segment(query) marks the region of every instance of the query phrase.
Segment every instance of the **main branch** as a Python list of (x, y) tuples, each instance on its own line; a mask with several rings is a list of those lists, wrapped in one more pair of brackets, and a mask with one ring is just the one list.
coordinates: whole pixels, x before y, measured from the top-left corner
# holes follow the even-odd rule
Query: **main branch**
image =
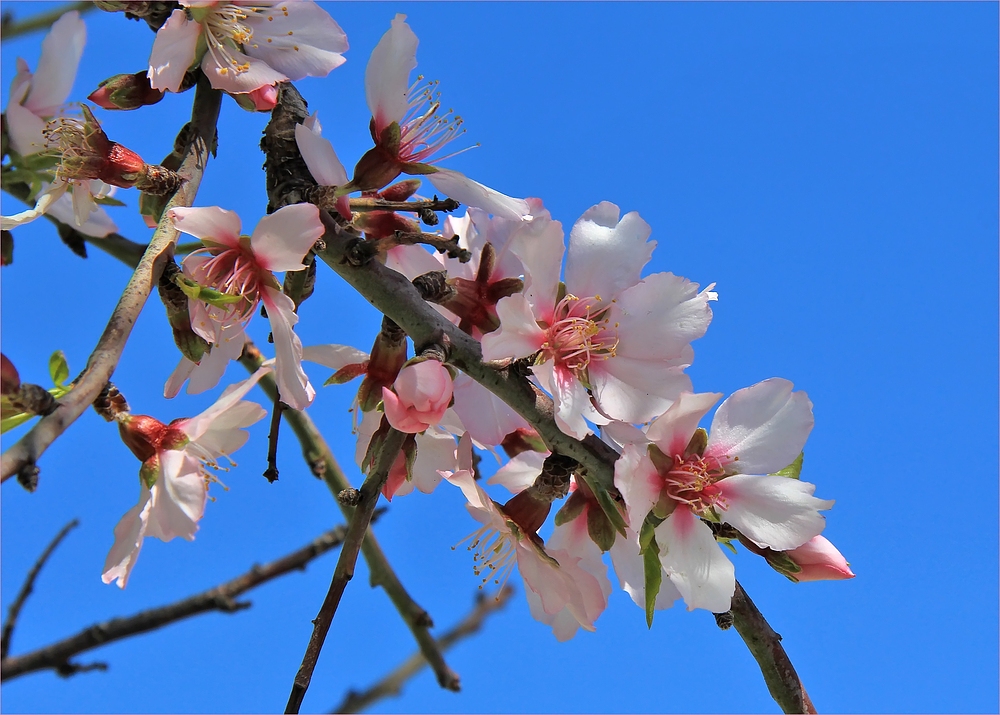
[[(115, 370), (133, 326), (151, 291), (156, 285), (167, 257), (178, 235), (165, 211), (162, 219), (123, 293), (80, 378), (69, 393), (63, 398), (55, 412), (43, 418), (21, 439), (5, 452), (0, 459), (0, 482), (24, 470), (34, 470), (39, 457), (87, 408), (99, 394)], [(169, 201), (167, 209), (177, 206), (190, 206), (193, 202), (208, 159), (221, 104), (221, 92), (210, 88), (205, 78), (199, 82), (193, 105), (191, 126), (195, 129), (179, 172), (186, 180)]]

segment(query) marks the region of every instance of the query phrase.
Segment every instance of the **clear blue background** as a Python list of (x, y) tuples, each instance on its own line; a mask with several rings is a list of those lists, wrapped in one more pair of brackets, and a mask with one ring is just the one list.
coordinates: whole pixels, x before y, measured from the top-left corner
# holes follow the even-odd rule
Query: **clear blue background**
[[(483, 143), (447, 164), (513, 196), (539, 196), (566, 227), (601, 199), (641, 213), (659, 244), (648, 271), (672, 271), (720, 291), (714, 321), (690, 370), (697, 390), (728, 392), (772, 376), (788, 377), (815, 402), (816, 427), (807, 446), (803, 477), (836, 502), (826, 530), (859, 575), (853, 581), (792, 584), (744, 552), (735, 558), (738, 576), (783, 640), (813, 700), (821, 712), (997, 712), (997, 300), (997, 5), (992, 3), (714, 4), (386, 4), (329, 6), (351, 41), (348, 62), (328, 77), (297, 83), (349, 168), (370, 144), (362, 75), (371, 50), (396, 12), (405, 12), (420, 41), (418, 71), (440, 80), (444, 101), (464, 117), (469, 132), (456, 143)], [(97, 621), (174, 601), (297, 548), (342, 519), (325, 486), (310, 476), (287, 429), (279, 450), (280, 482), (264, 481), (266, 423), (258, 424), (192, 543), (148, 541), (127, 590), (102, 585), (99, 576), (116, 521), (135, 501), (137, 463), (108, 424), (89, 411), (43, 456), (39, 491), (29, 496), (12, 480), (2, 488), (2, 603), (5, 610), (41, 549), (67, 520), (82, 521), (42, 574), (12, 642), (15, 654), (50, 643)], [(374, 710), (425, 712), (777, 712), (738, 634), (719, 631), (707, 612), (660, 611), (650, 632), (630, 598), (616, 589), (596, 631), (561, 645), (530, 616), (522, 594), (446, 658), (462, 677), (463, 693), (444, 692), (426, 671)], [(333, 554), (251, 593), (251, 611), (206, 615), (81, 656), (110, 663), (111, 670), (63, 679), (44, 671), (3, 685), (3, 709), (12, 712), (280, 712), (336, 561)], [(130, 272), (94, 247), (87, 261), (70, 254), (46, 221), (16, 231), (15, 265), (3, 269), (3, 349), (28, 381), (45, 383), (48, 354), (65, 349), (73, 375), (83, 367)], [(435, 494), (398, 498), (375, 530), (403, 582), (443, 631), (467, 612), (476, 588), (469, 553), (449, 548), (474, 528), (458, 491), (444, 484)], [(366, 687), (416, 649), (411, 636), (381, 590), (368, 590), (363, 565), (338, 613), (303, 708), (329, 710), (348, 689)], [(268, 115), (247, 113), (225, 100), (217, 161), (211, 163), (197, 203), (237, 209), (249, 231), (266, 209), (258, 141)], [(162, 385), (178, 357), (156, 298), (143, 311), (114, 378), (136, 411), (168, 419), (196, 414), (220, 392), (162, 400)], [(336, 342), (368, 349), (378, 326), (376, 313), (323, 267), (316, 295), (304, 305), (298, 331), (305, 344)], [(144, 25), (97, 11), (86, 16), (90, 36), (72, 98), (82, 99), (107, 75), (143, 69), (154, 37)], [(189, 112), (190, 92), (134, 113), (99, 112), (109, 134), (154, 161), (165, 155)], [(348, 410), (354, 387), (326, 387), (310, 410), (356, 484)], [(37, 67), (40, 34), (2, 44), (5, 94), (18, 55)], [(115, 209), (122, 233), (139, 241), (150, 235), (131, 210)], [(264, 345), (266, 322), (255, 319), (250, 332)], [(43, 7), (3, 3), (19, 17)], [(21, 209), (5, 196), (4, 213)], [(134, 209), (135, 192), (119, 194)]]

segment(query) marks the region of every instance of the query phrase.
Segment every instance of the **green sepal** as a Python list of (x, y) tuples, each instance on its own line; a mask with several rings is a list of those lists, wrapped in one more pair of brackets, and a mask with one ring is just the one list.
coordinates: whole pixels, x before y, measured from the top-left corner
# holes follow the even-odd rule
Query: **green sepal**
[(425, 175), (435, 173), (439, 171), (439, 169), (431, 165), (417, 162), (407, 162), (400, 165), (403, 172), (410, 175)]
[(657, 472), (665, 474), (673, 468), (674, 462), (673, 458), (664, 454), (655, 444), (650, 443), (647, 448), (647, 454)]
[(222, 308), (245, 300), (244, 296), (226, 294), (214, 289), (203, 286), (179, 273), (173, 276), (174, 283), (191, 299), (200, 301), (216, 307)]
[(725, 538), (717, 538), (717, 541), (723, 546), (727, 548), (734, 554), (738, 553), (736, 548), (731, 539)]
[(695, 431), (685, 450), (684, 455), (686, 457), (703, 454), (708, 442), (708, 434), (706, 430), (699, 427)]
[(585, 470), (582, 475), (582, 477), (597, 499), (602, 509), (617, 532), (623, 536), (627, 537), (627, 528), (625, 520), (616, 502), (605, 487), (594, 480)]
[(391, 156), (398, 156), (401, 139), (401, 131), (399, 123), (395, 121), (382, 130), (379, 137), (379, 147), (385, 150)]
[(771, 476), (780, 476), (795, 479), (799, 479), (803, 463), (804, 452), (800, 452), (799, 456), (789, 465), (775, 473)]
[(151, 489), (156, 482), (158, 477), (159, 467), (159, 458), (156, 454), (142, 463), (139, 472), (140, 479), (145, 484), (147, 488)]
[(659, 557), (659, 550), (655, 540), (654, 526), (649, 522), (645, 520), (640, 531), (640, 553), (643, 557), (644, 579), (645, 608), (647, 627), (651, 629), (655, 608), (656, 599), (662, 584), (662, 567)]
[(417, 434), (408, 434), (405, 439), (401, 448), (403, 450), (406, 476), (406, 481), (412, 481), (413, 477), (413, 468), (417, 455), (418, 450), (415, 439)]
[(794, 582), (798, 582), (794, 575), (801, 572), (801, 567), (784, 552), (778, 551), (768, 550), (764, 555), (767, 562), (771, 567)]
[(95, 202), (100, 205), (107, 206), (123, 207), (128, 205), (122, 201), (109, 196), (103, 197), (95, 197)]
[(604, 552), (609, 551), (614, 544), (617, 534), (614, 528), (608, 520), (603, 511), (592, 508), (587, 512), (587, 522), (588, 532), (592, 541)]
[(582, 512), (587, 503), (586, 497), (579, 491), (574, 491), (555, 515), (554, 522), (557, 527), (570, 522), (579, 516)]
[(69, 377), (69, 370), (65, 354), (60, 350), (56, 350), (50, 357), (48, 363), (49, 372), (54, 385), (58, 386), (62, 386)]

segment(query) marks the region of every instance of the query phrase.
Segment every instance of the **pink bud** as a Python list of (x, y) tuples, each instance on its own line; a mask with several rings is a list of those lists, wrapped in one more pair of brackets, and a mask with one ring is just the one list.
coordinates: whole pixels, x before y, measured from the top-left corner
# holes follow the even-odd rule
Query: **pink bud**
[(798, 548), (785, 552), (802, 570), (793, 576), (799, 581), (837, 580), (849, 579), (855, 576), (844, 557), (829, 540), (821, 536), (816, 536)]
[(278, 88), (274, 85), (266, 85), (250, 92), (249, 95), (252, 101), (256, 111), (272, 111), (277, 104), (278, 98)]
[(393, 390), (383, 387), (383, 398), (385, 414), (390, 424), (399, 431), (409, 433), (419, 433), (440, 422), (452, 401), (453, 385), (451, 374), (440, 361), (428, 359), (404, 366), (400, 371), (393, 385)]

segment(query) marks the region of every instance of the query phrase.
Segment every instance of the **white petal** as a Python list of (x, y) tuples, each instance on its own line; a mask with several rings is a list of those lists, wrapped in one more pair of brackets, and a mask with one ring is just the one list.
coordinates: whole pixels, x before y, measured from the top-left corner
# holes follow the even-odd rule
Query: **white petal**
[(271, 287), (265, 287), (263, 298), (273, 333), (276, 357), (275, 370), (275, 377), (281, 401), (296, 409), (302, 410), (309, 406), (315, 396), (315, 391), (301, 365), (302, 355), (302, 347), (299, 338), (293, 331), (293, 327), (299, 320), (294, 311), (294, 301), (279, 290)]
[[(98, 238), (102, 238), (118, 230), (113, 220), (109, 217), (105, 210), (96, 204), (94, 209), (83, 224), (75, 227), (82, 234)], [(47, 213), (65, 224), (74, 225), (76, 220), (71, 197), (64, 194), (57, 199), (50, 207)]]
[(9, 102), (5, 114), (9, 140), (14, 150), (23, 156), (27, 156), (38, 153), (46, 149), (46, 140), (43, 132), (47, 123), (45, 119), (36, 115), (26, 108), (14, 102)]
[(591, 430), (586, 424), (584, 416), (594, 419), (594, 411), (590, 403), (590, 396), (585, 388), (573, 374), (566, 370), (556, 367), (549, 367), (553, 364), (549, 362), (533, 368), (533, 373), (538, 374), (540, 369), (551, 369), (551, 381), (555, 412), (555, 420), (560, 429), (565, 433), (577, 439), (584, 439)]
[(664, 483), (648, 456), (645, 445), (627, 445), (621, 456), (615, 463), (614, 482), (626, 504), (629, 526), (638, 533), (646, 517), (660, 498)]
[(251, 14), (246, 22), (254, 32), (253, 40), (243, 46), (247, 54), (258, 57), (293, 81), (309, 76), (323, 77), (346, 61), (341, 53), (348, 51), (347, 35), (328, 13), (314, 2), (304, 2), (298, 1), (276, 7), (270, 12)]
[(497, 470), (486, 482), (490, 485), (499, 484), (505, 487), (512, 493), (516, 494), (531, 486), (542, 471), (543, 464), (549, 453), (543, 453), (531, 451), (525, 451), (513, 457), (504, 465)]
[(202, 29), (202, 25), (187, 19), (184, 10), (176, 8), (157, 33), (153, 43), (147, 75), (153, 88), (177, 93), (185, 74), (195, 60), (195, 52)]
[(73, 224), (76, 226), (81, 226), (85, 224), (91, 214), (97, 207), (90, 190), (89, 182), (79, 182), (75, 181), (71, 183), (71, 189), (74, 220)]
[(197, 416), (184, 421), (182, 429), (192, 442), (200, 442), (203, 437), (212, 430), (215, 423), (221, 420), (220, 427), (227, 428), (227, 424), (224, 420), (224, 415), (239, 404), (243, 397), (255, 386), (262, 376), (270, 372), (273, 368), (266, 366), (261, 368), (248, 378), (227, 388), (216, 402)]
[(201, 463), (197, 458), (182, 450), (166, 450), (159, 453), (159, 475), (151, 490), (151, 509), (147, 534), (168, 542), (178, 536), (191, 541), (198, 528), (197, 523), (203, 515), (207, 496), (206, 484), (201, 473)]
[(683, 393), (663, 415), (654, 421), (646, 431), (647, 438), (656, 444), (664, 454), (672, 457), (682, 455), (701, 420), (721, 397), (722, 393)]
[(179, 392), (184, 383), (191, 375), (198, 365), (184, 357), (182, 357), (176, 368), (171, 374), (164, 386), (164, 397), (170, 399), (176, 396)]
[(574, 225), (570, 234), (565, 281), (568, 292), (579, 297), (597, 296), (606, 301), (610, 301), (627, 288), (639, 282), (642, 269), (649, 260), (656, 242), (646, 242), (652, 229), (636, 212), (631, 212), (619, 221), (619, 207), (609, 202), (602, 202), (585, 212)]
[(319, 210), (314, 204), (300, 203), (283, 207), (274, 213), (262, 218), (251, 236), (251, 246), (257, 263), (262, 267), (275, 272), (300, 270), (304, 268), (303, 259), (325, 230), (319, 218)]
[[(623, 380), (616, 374), (617, 358), (612, 357), (605, 361), (590, 366), (589, 377), (595, 402), (608, 417), (625, 422), (644, 423), (666, 410), (673, 403), (671, 398), (655, 394), (661, 391), (668, 391), (676, 395), (684, 388), (690, 386), (690, 380), (677, 368), (667, 368), (649, 364), (646, 369), (628, 375), (628, 380)], [(627, 367), (632, 365), (622, 363)]]
[(233, 71), (233, 64), (222, 66), (211, 53), (206, 53), (201, 63), (202, 71), (208, 78), (213, 88), (235, 94), (248, 93), (260, 88), (288, 80), (285, 74), (277, 70), (264, 61), (243, 53), (230, 49), (231, 61), (243, 67), (239, 73)]
[(114, 528), (115, 541), (106, 559), (102, 579), (106, 585), (116, 580), (119, 588), (125, 588), (140, 551), (145, 534), (149, 517), (150, 506), (150, 490), (142, 484), (139, 502), (126, 513)]
[(710, 291), (698, 291), (698, 284), (669, 273), (658, 273), (647, 277), (623, 292), (611, 309), (608, 319), (618, 324), (620, 342), (616, 352), (623, 357), (631, 358), (668, 360), (680, 356), (692, 341), (704, 335), (712, 318), (712, 311), (707, 305), (714, 294)]
[(445, 169), (439, 169), (425, 176), (437, 189), (449, 197), (467, 206), (479, 208), (498, 217), (515, 220), (530, 218), (530, 210), (527, 202), (522, 199), (512, 198), (473, 180), (456, 171)]
[(533, 311), (540, 320), (550, 321), (555, 304), (565, 247), (561, 222), (551, 220), (549, 213), (537, 199), (529, 199), (534, 218), (529, 222), (520, 222), (512, 231), (509, 243), (510, 249), (524, 266), (524, 294)]
[(326, 344), (303, 347), (302, 359), (319, 364), (336, 371), (348, 365), (362, 363), (369, 360), (369, 354), (353, 347), (344, 345)]
[(538, 326), (527, 300), (523, 294), (515, 294), (502, 299), (496, 304), (497, 314), (501, 324), (500, 329), (483, 336), (482, 340), (483, 358), (487, 360), (514, 359), (528, 356), (540, 349), (545, 340), (545, 334)]
[(323, 137), (317, 120), (311, 127), (308, 121), (295, 127), (296, 142), (301, 155), (311, 174), (318, 184), (326, 186), (338, 186), (348, 183), (348, 176), (330, 141)]
[(656, 540), (660, 551), (661, 564), (671, 580), (682, 595), (689, 611), (700, 607), (718, 614), (730, 609), (731, 599), (735, 589), (734, 568), (717, 543), (710, 528), (694, 516), (689, 509), (681, 505), (655, 529)]
[(180, 231), (205, 241), (229, 247), (238, 247), (241, 229), (241, 221), (238, 215), (232, 211), (225, 210), (217, 206), (196, 208), (178, 207), (170, 210), (169, 215), (175, 228)]
[(423, 433), (416, 436), (417, 456), (412, 469), (412, 479), (409, 483), (423, 493), (431, 493), (442, 480), (441, 471), (455, 471), (458, 467), (456, 448), (456, 440), (451, 434), (435, 427), (431, 427)]
[(817, 511), (831, 509), (834, 500), (824, 500), (814, 497), (815, 485), (786, 477), (736, 475), (717, 482), (724, 498), (725, 508), (720, 504), (722, 518), (760, 546), (782, 551), (798, 547), (820, 533), (825, 528), (825, 519)]
[(37, 196), (35, 207), (11, 216), (0, 217), (0, 230), (10, 230), (16, 227), (33, 221), (45, 214), (51, 207), (57, 199), (64, 195), (67, 189), (67, 184), (58, 180), (42, 193)]
[(801, 452), (814, 424), (811, 402), (805, 392), (792, 392), (792, 383), (782, 378), (771, 378), (734, 393), (722, 403), (714, 416), (706, 454), (724, 454), (738, 458), (737, 469), (744, 474), (772, 474), (791, 464)]
[(416, 55), (418, 39), (405, 21), (405, 15), (397, 14), (393, 20), (389, 31), (385, 33), (373, 51), (365, 72), (365, 88), (368, 105), (379, 132), (393, 122), (400, 122), (406, 113), (408, 104), (409, 73), (417, 66)]
[(465, 428), (476, 442), (482, 445), (491, 446), (499, 444), (505, 436), (519, 428), (526, 428), (530, 425), (507, 404), (481, 385), (464, 374), (460, 374), (454, 381), (454, 409)]
[[(629, 538), (618, 537), (609, 552), (613, 566), (622, 589), (626, 591), (637, 606), (645, 610), (645, 576), (643, 558), (639, 551), (638, 536), (629, 529)], [(664, 572), (654, 605), (655, 611), (669, 608), (682, 596), (667, 574)]]
[(78, 11), (71, 11), (62, 15), (52, 26), (51, 30), (42, 42), (42, 51), (37, 70), (33, 79), (31, 89), (24, 106), (38, 116), (54, 116), (69, 96), (86, 40), (86, 27)]

